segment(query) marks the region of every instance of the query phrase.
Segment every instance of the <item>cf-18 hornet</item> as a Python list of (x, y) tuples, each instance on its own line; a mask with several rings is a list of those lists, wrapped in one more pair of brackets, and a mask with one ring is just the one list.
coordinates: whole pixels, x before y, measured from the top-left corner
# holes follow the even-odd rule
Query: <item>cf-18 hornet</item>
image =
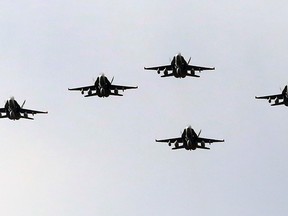
[(271, 103), (273, 99), (275, 103), (273, 104), (271, 104), (271, 106), (282, 105), (288, 106), (288, 95), (287, 84), (281, 94), (272, 95), (264, 96), (257, 97), (257, 96), (254, 98), (259, 99), (266, 99), (270, 102), (268, 103)]
[(205, 67), (190, 65), (189, 65), (191, 58), (190, 58), (187, 63), (183, 56), (179, 53), (178, 54), (174, 56), (172, 60), (170, 65), (159, 66), (151, 67), (144, 67), (144, 69), (149, 70), (156, 70), (159, 75), (162, 70), (164, 74), (160, 76), (163, 77), (169, 77), (173, 76), (177, 78), (185, 78), (186, 76), (199, 77), (201, 76), (195, 74), (195, 71), (199, 71), (200, 72), (204, 70), (215, 70), (215, 68)]
[(132, 86), (128, 86), (116, 85), (112, 84), (113, 82), (113, 77), (110, 83), (106, 76), (102, 74), (96, 80), (94, 84), (94, 85), (87, 86), (74, 88), (70, 89), (70, 88), (67, 90), (72, 90), (81, 91), (82, 95), (83, 94), (87, 91), (87, 95), (84, 96), (87, 97), (93, 96), (104, 97), (108, 97), (109, 95), (120, 96), (124, 96), (121, 94), (119, 94), (119, 90), (121, 90), (123, 91), (127, 89), (135, 89), (139, 87), (135, 86), (137, 87)]
[(208, 143), (210, 144), (214, 142), (224, 142), (224, 140), (220, 140), (214, 139), (204, 138), (200, 137), (201, 131), (201, 129), (198, 135), (195, 132), (191, 127), (191, 126), (185, 128), (181, 136), (181, 137), (176, 138), (172, 138), (159, 140), (156, 139), (156, 142), (163, 142), (168, 143), (169, 146), (173, 145), (173, 150), (177, 149), (181, 149), (183, 148), (187, 150), (195, 150), (196, 148), (205, 149), (211, 149), (207, 147), (206, 148), (205, 144)]
[(39, 111), (26, 109), (23, 108), (25, 103), (25, 100), (22, 105), (22, 106), (19, 105), (16, 100), (12, 97), (10, 99), (6, 101), (4, 108), (0, 108), (0, 118), (8, 118), (11, 120), (18, 120), (21, 118), (33, 120), (33, 118), (29, 117), (28, 114), (32, 114), (32, 115), (41, 113), (42, 114), (47, 114), (48, 112)]

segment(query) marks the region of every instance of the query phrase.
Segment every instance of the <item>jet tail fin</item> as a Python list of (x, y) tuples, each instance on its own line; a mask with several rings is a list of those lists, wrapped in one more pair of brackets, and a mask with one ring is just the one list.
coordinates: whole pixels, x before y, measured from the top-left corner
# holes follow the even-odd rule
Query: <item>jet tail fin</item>
[(25, 99), (21, 107), (22, 108), (23, 108), (26, 102), (26, 101)]
[(285, 94), (287, 91), (287, 85), (286, 85), (282, 92), (282, 94)]

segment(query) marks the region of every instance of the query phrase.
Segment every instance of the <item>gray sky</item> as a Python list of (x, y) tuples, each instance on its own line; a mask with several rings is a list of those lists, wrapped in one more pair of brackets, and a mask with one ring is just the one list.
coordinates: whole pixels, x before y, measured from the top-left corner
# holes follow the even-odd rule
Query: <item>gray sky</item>
[[(1, 75), (0, 84), (2, 105), (12, 95), (20, 104), (26, 99), (26, 108), (50, 111), (48, 115), (36, 115), (34, 121), (11, 121), (4, 119), (0, 121), (1, 132), (0, 145), (0, 215), (14, 216), (49, 215), (73, 216), (112, 215), (240, 215), (287, 215), (288, 178), (287, 163), (288, 148), (287, 143), (287, 106), (270, 107), (267, 101), (256, 101), (253, 96), (278, 93), (287, 83), (288, 32), (287, 27), (288, 1), (193, 1), (91, 1), (58, 0), (54, 1), (4, 1), (0, 2), (0, 65)], [(176, 79), (172, 78), (161, 79), (157, 73), (143, 70), (144, 66), (166, 65), (177, 52), (181, 52), (186, 59), (192, 57), (191, 64), (216, 67), (215, 71), (201, 72), (201, 78)], [(214, 144), (209, 151), (172, 151), (167, 145), (154, 142), (155, 138), (167, 138), (180, 135), (184, 127), (191, 125), (198, 132), (201, 128), (203, 137), (225, 139), (225, 143)], [(95, 98), (83, 98), (80, 93), (68, 92), (67, 88), (93, 84), (93, 79), (104, 72), (110, 80), (114, 75), (114, 84), (138, 85), (139, 89), (126, 91), (123, 97)]]

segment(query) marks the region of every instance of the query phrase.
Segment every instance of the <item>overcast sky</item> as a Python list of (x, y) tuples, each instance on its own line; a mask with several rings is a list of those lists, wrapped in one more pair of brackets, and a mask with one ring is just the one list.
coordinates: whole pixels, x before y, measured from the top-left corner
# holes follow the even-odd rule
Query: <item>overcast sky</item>
[[(108, 216), (123, 215), (127, 216), (168, 215), (262, 215), (287, 215), (288, 181), (287, 106), (270, 107), (266, 100), (255, 100), (255, 96), (279, 93), (287, 83), (288, 33), (287, 1), (254, 0), (250, 1), (207, 0), (171, 1), (121, 1), (63, 0), (39, 1), (1, 0), (0, 5), (0, 101), (4, 107), (5, 100), (13, 95), (20, 105), (26, 99), (25, 108), (49, 111), (48, 115), (36, 115), (34, 121), (25, 120), (13, 121), (6, 119), (0, 120), (0, 215), (13, 216), (86, 216), (103, 215)], [(155, 71), (144, 71), (143, 66), (168, 65), (173, 56), (180, 51), (187, 60), (191, 57), (191, 64), (210, 67), (217, 67), (215, 71), (202, 72), (200, 78), (161, 78)], [(179, 136), (184, 128), (190, 124), (197, 132), (202, 129), (202, 137), (224, 139), (226, 143), (214, 143), (210, 150), (174, 151), (166, 144), (156, 143), (155, 139)], [(68, 88), (89, 85), (102, 73), (119, 85), (139, 85), (138, 89), (125, 91), (123, 97), (85, 98), (78, 92), (68, 92)]]

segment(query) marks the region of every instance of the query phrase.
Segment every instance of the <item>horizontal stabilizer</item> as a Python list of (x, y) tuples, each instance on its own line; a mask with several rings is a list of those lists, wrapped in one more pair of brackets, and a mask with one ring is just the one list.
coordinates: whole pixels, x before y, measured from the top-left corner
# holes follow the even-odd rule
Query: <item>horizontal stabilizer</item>
[(98, 94), (96, 93), (92, 93), (94, 94), (90, 94), (83, 96), (86, 97), (98, 96)]
[(197, 146), (197, 148), (210, 150), (210, 148), (201, 146)]
[(27, 116), (25, 117), (26, 116), (21, 116), (21, 118), (32, 120), (33, 120), (35, 119)]
[(172, 72), (171, 74), (168, 74), (164, 75), (166, 74), (160, 76), (163, 77), (169, 77), (174, 76)]
[(180, 146), (176, 147), (173, 147), (172, 150), (175, 150), (184, 148), (184, 146)]
[(110, 95), (119, 96), (124, 96), (122, 94), (116, 93), (118, 94), (111, 92)]
[(196, 77), (201, 77), (199, 75), (191, 74), (187, 73), (187, 76)]
[(276, 104), (271, 104), (271, 106), (275, 106), (282, 105), (284, 104), (284, 100), (283, 102), (275, 103)]

